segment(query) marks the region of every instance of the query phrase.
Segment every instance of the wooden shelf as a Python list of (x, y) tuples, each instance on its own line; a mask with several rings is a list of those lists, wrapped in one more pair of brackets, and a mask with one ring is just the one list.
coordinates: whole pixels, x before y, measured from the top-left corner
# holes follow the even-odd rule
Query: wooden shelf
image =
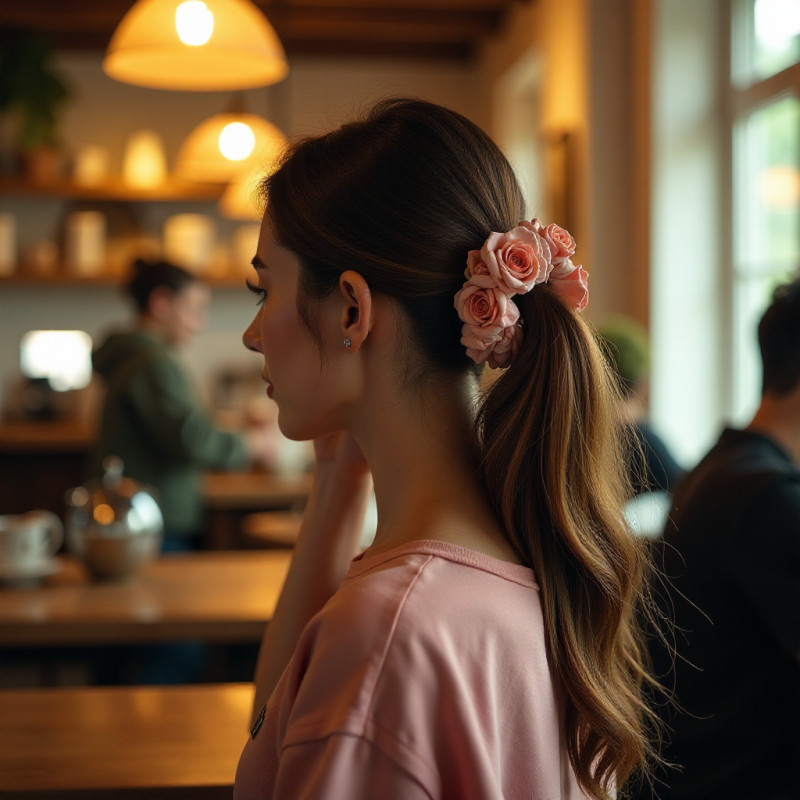
[[(147, 203), (170, 202), (178, 203), (199, 202), (216, 202), (222, 195), (225, 184), (206, 184), (182, 182), (172, 178), (156, 189), (135, 189), (125, 185), (120, 179), (110, 181), (100, 186), (82, 186), (68, 180), (56, 180), (45, 183), (34, 183), (22, 176), (0, 176), (0, 199), (10, 197), (51, 198), (63, 200), (83, 200), (99, 202), (124, 202)], [(51, 274), (38, 274), (23, 264), (18, 264), (11, 275), (0, 277), (0, 286), (36, 286), (77, 288), (82, 287), (118, 287), (126, 278), (122, 275), (110, 273), (87, 277), (71, 274), (65, 265), (57, 265)], [(244, 282), (243, 273), (219, 276), (198, 275), (205, 282), (215, 288), (242, 287)]]
[(225, 184), (206, 184), (181, 182), (171, 178), (160, 187), (152, 189), (138, 189), (127, 186), (121, 180), (111, 181), (99, 186), (82, 186), (66, 180), (37, 184), (20, 177), (2, 177), (0, 181), (0, 196), (5, 195), (82, 199), (104, 201), (147, 202), (187, 202), (191, 201), (214, 202), (220, 198)]

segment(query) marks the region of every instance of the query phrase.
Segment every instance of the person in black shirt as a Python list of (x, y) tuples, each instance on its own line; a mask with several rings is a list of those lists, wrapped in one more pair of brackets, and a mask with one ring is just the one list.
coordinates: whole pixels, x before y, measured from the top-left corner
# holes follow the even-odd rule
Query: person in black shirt
[(758, 328), (763, 367), (763, 389), (760, 407), (745, 430), (725, 429), (716, 445), (678, 487), (660, 548), (665, 581), (654, 589), (664, 617), (674, 619), (674, 633), (663, 638), (653, 636), (650, 647), (655, 674), (660, 676), (669, 697), (659, 706), (667, 729), (663, 758), (677, 767), (661, 767), (656, 786), (643, 789), (639, 797), (673, 800), (798, 800), (800, 796), (800, 491), (800, 279), (778, 289)]

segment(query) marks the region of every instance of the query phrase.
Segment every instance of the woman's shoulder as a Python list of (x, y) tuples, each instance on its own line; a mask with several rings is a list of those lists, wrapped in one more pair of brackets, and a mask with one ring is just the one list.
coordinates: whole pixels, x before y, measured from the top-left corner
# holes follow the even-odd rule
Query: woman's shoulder
[(488, 636), (496, 638), (499, 647), (512, 647), (520, 638), (530, 642), (530, 629), (542, 618), (538, 588), (531, 569), (488, 557), (469, 549), (434, 541), (419, 541), (376, 555), (366, 554), (354, 561), (341, 587), (310, 625), (308, 633), (316, 651), (334, 659), (360, 664), (379, 651), (385, 672), (389, 664), (400, 670), (423, 668), (423, 659), (431, 669), (446, 669), (447, 655), (454, 647), (463, 653), (472, 646), (475, 630), (489, 631)]

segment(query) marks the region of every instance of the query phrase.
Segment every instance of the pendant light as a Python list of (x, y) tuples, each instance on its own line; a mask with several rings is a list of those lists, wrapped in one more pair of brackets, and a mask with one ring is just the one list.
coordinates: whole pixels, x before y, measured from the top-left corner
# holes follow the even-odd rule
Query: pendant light
[(250, 171), (256, 166), (269, 166), (277, 159), (286, 144), (286, 138), (277, 127), (260, 116), (236, 111), (229, 111), (209, 118), (196, 127), (189, 135), (180, 148), (175, 167), (176, 176), (180, 179), (199, 182), (227, 182), (243, 171)]
[(120, 81), (146, 87), (177, 90), (210, 91), (250, 88), (276, 83), (286, 76), (288, 67), (284, 51), (276, 33), (264, 14), (249, 0), (137, 0), (118, 25), (111, 39), (103, 63), (103, 69), (111, 77)]

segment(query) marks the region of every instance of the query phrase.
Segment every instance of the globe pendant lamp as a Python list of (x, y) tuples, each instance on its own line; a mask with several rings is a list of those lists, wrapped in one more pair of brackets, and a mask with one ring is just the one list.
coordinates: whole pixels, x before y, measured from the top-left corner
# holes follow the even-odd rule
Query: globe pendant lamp
[(119, 81), (152, 88), (197, 91), (211, 91), (250, 88), (276, 83), (286, 76), (288, 67), (284, 51), (276, 33), (264, 14), (249, 0), (138, 0), (120, 22), (111, 38), (103, 63), (103, 69), (111, 77)]
[(269, 168), (278, 157), (286, 144), (286, 139), (278, 128), (260, 116), (244, 113), (229, 112), (216, 115), (204, 121), (191, 132), (179, 150), (175, 169), (176, 177), (185, 180), (199, 182), (227, 182), (243, 171), (248, 171), (257, 166)]

